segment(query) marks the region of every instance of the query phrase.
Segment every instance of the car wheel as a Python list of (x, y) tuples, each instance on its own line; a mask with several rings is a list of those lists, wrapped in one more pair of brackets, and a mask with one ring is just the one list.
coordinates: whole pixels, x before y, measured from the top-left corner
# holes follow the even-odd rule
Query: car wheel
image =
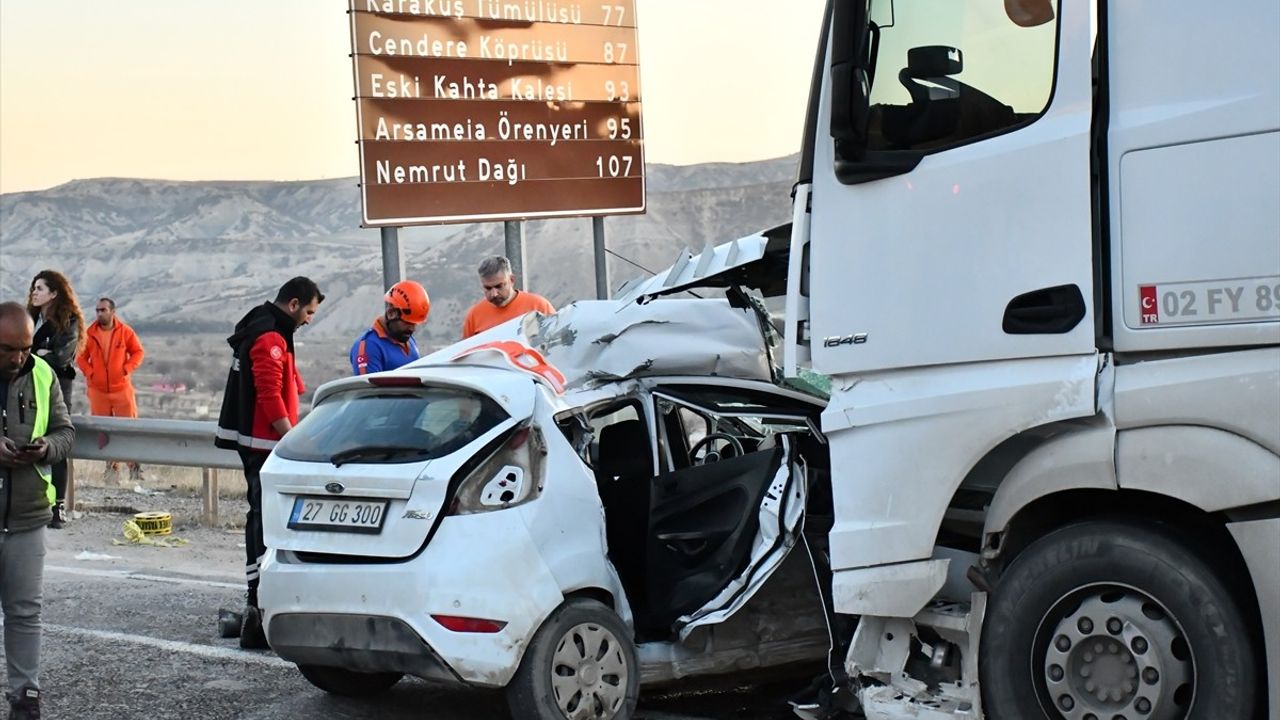
[(980, 676), (985, 714), (997, 720), (1047, 718), (1051, 720), (1214, 720), (1251, 717), (1257, 683), (1250, 638), (1244, 619), (1223, 583), (1200, 557), (1185, 548), (1177, 536), (1153, 525), (1092, 520), (1060, 529), (1033, 543), (1015, 559), (999, 581), (990, 599), (981, 641)]
[(298, 665), (299, 671), (313, 686), (332, 694), (350, 697), (361, 697), (374, 695), (385, 691), (393, 686), (403, 677), (403, 673), (391, 672), (364, 673), (335, 667), (314, 665)]
[(630, 631), (612, 610), (594, 600), (576, 598), (568, 601), (553, 612), (534, 636), (507, 691), (512, 716), (518, 720), (629, 720), (638, 700), (639, 681), (638, 662)]

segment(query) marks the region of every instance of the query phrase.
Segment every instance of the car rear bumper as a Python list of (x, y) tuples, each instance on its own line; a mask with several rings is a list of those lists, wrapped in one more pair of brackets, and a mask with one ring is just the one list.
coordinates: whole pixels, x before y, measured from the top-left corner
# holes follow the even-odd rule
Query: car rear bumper
[[(482, 687), (504, 687), (517, 670), (524, 650), (541, 623), (564, 599), (559, 586), (537, 549), (525, 525), (514, 510), (445, 518), (428, 547), (417, 556), (400, 562), (304, 562), (291, 552), (269, 550), (262, 564), (259, 598), (269, 641), (281, 656), (296, 663), (328, 665), (363, 671), (382, 670), (399, 671), (434, 680), (455, 681)], [(456, 632), (447, 629), (431, 616), (449, 616), (493, 620), (505, 624), (498, 633)]]
[(314, 665), (338, 667), (361, 672), (400, 672), (431, 680), (459, 683), (463, 681), (408, 624), (397, 618), (374, 616), (313, 613), (283, 613), (272, 616), (267, 628), (272, 648), (281, 658), (300, 665)]

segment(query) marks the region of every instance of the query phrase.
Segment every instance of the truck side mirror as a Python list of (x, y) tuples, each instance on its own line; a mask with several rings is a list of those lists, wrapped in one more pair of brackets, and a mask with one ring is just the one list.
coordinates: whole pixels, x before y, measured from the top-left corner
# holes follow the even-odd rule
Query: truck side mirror
[(869, 70), (871, 60), (869, 50), (868, 0), (837, 0), (833, 3), (830, 70), (831, 88), (831, 113), (830, 134), (837, 142), (838, 152), (842, 155), (860, 155), (865, 146), (869, 106), (870, 83)]

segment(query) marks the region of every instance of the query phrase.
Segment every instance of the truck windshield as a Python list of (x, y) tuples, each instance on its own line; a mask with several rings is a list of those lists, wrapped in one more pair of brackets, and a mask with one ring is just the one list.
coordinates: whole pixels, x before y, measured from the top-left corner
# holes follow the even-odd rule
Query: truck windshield
[(1048, 105), (1054, 80), (1057, 25), (1056, 2), (1042, 0), (872, 0), (870, 16), (874, 40), (867, 150), (913, 150), (936, 151), (1032, 122)]
[(332, 394), (319, 403), (276, 447), (275, 453), (290, 460), (334, 463), (388, 463), (411, 462), (442, 457), (458, 450), (506, 419), (508, 415), (493, 400), (483, 395), (446, 388), (374, 388), (354, 388)]

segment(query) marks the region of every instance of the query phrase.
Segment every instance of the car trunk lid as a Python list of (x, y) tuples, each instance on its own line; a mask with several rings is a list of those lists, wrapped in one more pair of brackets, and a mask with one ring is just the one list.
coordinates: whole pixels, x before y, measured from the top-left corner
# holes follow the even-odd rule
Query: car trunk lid
[(418, 553), (448, 510), (453, 476), (468, 471), (485, 448), (531, 416), (536, 392), (533, 380), (516, 372), (498, 369), (445, 367), (346, 380), (323, 387), (310, 414), (279, 444), (262, 470), (264, 531), (268, 547), (303, 553), (389, 559), (405, 558)]

